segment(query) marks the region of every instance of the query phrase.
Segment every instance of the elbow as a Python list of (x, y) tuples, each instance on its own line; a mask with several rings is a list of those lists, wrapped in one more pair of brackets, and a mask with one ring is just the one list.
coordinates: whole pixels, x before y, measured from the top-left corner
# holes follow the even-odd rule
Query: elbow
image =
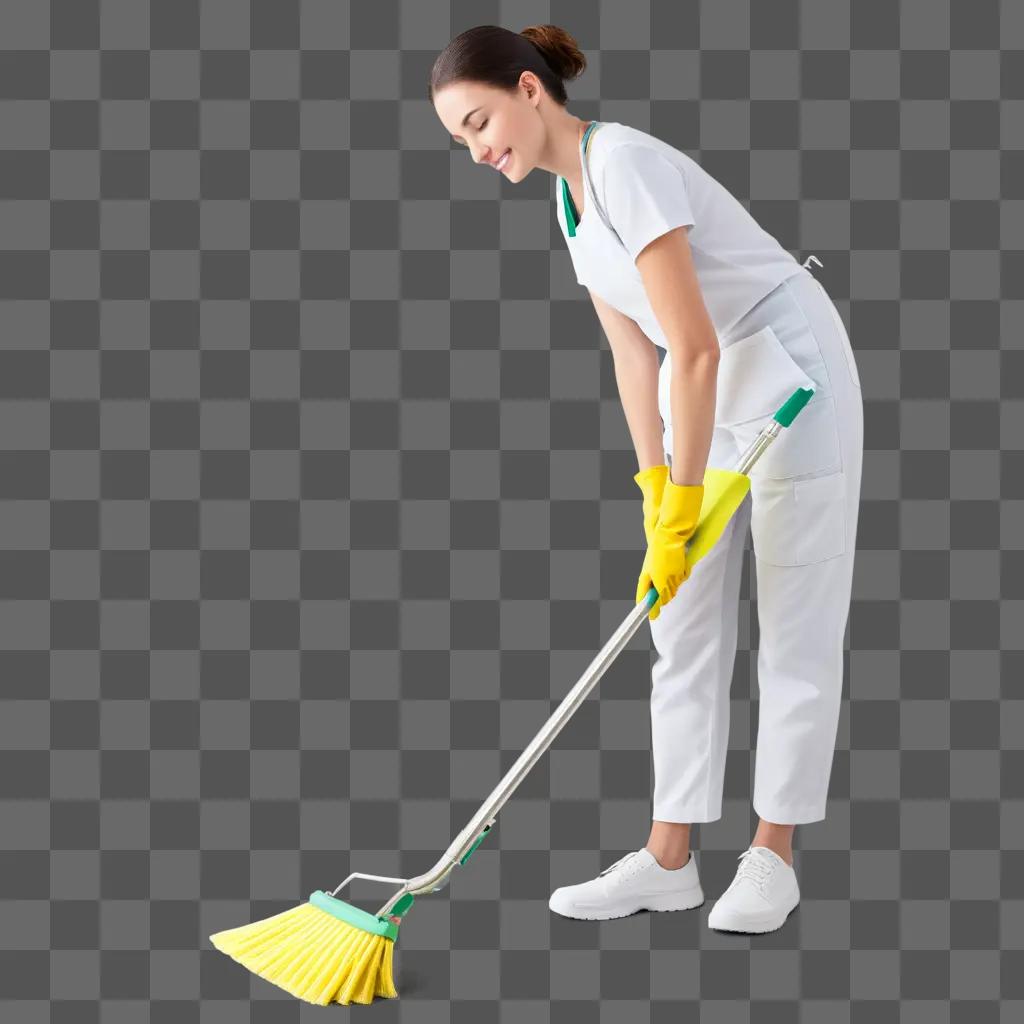
[(673, 380), (686, 380), (701, 390), (717, 388), (718, 370), (721, 352), (716, 342), (714, 350), (704, 348), (684, 351), (680, 354), (672, 353), (672, 361), (670, 375)]
[(713, 338), (711, 344), (700, 346), (687, 345), (675, 347), (671, 352), (674, 369), (681, 369), (688, 373), (716, 373), (721, 356), (721, 350), (716, 338)]

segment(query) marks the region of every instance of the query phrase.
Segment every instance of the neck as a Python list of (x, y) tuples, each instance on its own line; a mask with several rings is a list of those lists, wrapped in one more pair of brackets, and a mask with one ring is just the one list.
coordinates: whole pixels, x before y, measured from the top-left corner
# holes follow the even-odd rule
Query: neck
[(583, 135), (590, 122), (563, 111), (549, 130), (549, 144), (538, 163), (539, 167), (567, 180), (571, 187), (579, 189), (582, 185), (582, 168), (580, 146)]

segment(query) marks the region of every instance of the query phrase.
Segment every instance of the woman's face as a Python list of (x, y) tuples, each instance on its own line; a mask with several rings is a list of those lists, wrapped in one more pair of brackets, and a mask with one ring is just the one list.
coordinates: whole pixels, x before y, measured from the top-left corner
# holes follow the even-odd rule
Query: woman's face
[(469, 82), (450, 83), (434, 95), (435, 109), (445, 128), (458, 144), (466, 146), (475, 162), (491, 166), (511, 181), (520, 182), (535, 165), (535, 157), (543, 145), (544, 127), (542, 119), (538, 116), (537, 103), (540, 93), (539, 81), (530, 72), (524, 72), (514, 95), (484, 84)]

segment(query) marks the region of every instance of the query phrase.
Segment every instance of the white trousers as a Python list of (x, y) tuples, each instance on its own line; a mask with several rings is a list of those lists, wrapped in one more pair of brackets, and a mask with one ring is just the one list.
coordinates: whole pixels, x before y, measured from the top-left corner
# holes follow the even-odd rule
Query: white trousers
[[(860, 494), (863, 442), (863, 408), (859, 375), (845, 327), (825, 289), (806, 268), (764, 298), (723, 337), (715, 424), (708, 465), (729, 468), (793, 389), (812, 381), (814, 397), (750, 470), (751, 490), (717, 544), (698, 564), (650, 626), (657, 657), (652, 670), (651, 720), (655, 779), (653, 819), (692, 823), (720, 819), (729, 731), (730, 693), (737, 643), (738, 600), (745, 539), (749, 527), (755, 559), (759, 646), (757, 664), (759, 711), (752, 804), (758, 817), (784, 825), (824, 820), (841, 702), (844, 640), (850, 602)], [(665, 426), (666, 462), (671, 461), (672, 433), (668, 393), (670, 358), (666, 353), (661, 369), (659, 403)]]

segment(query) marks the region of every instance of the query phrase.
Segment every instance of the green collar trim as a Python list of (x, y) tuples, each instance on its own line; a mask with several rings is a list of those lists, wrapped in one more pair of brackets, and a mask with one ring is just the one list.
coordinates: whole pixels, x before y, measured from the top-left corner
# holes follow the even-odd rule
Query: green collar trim
[[(566, 180), (561, 177), (563, 209), (569, 236), (574, 238), (577, 233), (578, 221)], [(593, 131), (599, 126), (600, 122), (594, 121), (587, 128), (581, 142), (581, 148), (584, 152), (588, 152), (588, 147)]]

